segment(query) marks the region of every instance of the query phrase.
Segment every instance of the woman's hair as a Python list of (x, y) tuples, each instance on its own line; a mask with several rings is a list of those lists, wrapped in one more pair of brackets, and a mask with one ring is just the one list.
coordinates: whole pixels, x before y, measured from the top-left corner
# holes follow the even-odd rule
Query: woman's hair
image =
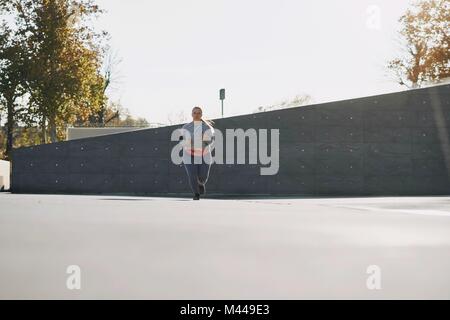
[[(202, 121), (206, 123), (208, 126), (213, 127), (214, 121), (207, 118), (202, 114)], [(203, 112), (202, 108), (200, 106), (196, 106), (191, 110), (193, 111), (195, 109), (199, 109)]]

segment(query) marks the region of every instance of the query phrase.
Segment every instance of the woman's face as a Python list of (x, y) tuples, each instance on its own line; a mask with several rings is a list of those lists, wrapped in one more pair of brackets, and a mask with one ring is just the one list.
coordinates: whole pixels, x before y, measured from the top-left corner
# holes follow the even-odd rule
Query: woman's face
[(192, 117), (194, 121), (200, 121), (202, 117), (202, 110), (198, 108), (194, 108), (192, 111)]

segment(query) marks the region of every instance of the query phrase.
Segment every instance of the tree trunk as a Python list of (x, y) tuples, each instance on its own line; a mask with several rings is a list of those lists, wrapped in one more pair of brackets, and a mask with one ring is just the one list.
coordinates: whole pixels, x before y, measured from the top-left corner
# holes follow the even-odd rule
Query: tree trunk
[(5, 155), (6, 160), (11, 160), (11, 156), (10, 154), (12, 150), (13, 146), (13, 140), (14, 118), (14, 99), (12, 98), (8, 98), (6, 102), (7, 104), (7, 113), (6, 134), (6, 138), (7, 136)]
[(52, 143), (57, 142), (57, 137), (56, 122), (54, 117), (51, 117), (49, 122), (50, 138), (50, 142)]
[(46, 127), (46, 118), (45, 114), (42, 118), (41, 129), (41, 144), (45, 144), (47, 140)]

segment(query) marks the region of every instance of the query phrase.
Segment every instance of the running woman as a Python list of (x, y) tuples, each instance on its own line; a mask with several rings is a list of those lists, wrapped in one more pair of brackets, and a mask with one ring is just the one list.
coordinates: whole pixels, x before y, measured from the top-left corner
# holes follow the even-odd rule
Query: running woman
[(214, 135), (214, 131), (211, 120), (202, 119), (202, 110), (198, 105), (192, 109), (192, 121), (182, 126), (183, 132), (183, 162), (188, 178), (191, 189), (194, 195), (193, 200), (199, 200), (201, 195), (206, 194), (206, 183), (208, 179), (210, 169), (212, 162), (211, 147), (213, 143)]

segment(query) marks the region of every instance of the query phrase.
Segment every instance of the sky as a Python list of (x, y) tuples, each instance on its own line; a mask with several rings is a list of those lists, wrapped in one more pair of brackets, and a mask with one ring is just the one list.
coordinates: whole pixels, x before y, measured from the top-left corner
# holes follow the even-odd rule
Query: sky
[(116, 68), (116, 81), (110, 93), (111, 100), (118, 101), (136, 117), (144, 117), (151, 123), (169, 124), (169, 119), (177, 122), (180, 112), (189, 117), (192, 107), (199, 105), (203, 107), (203, 115), (212, 119), (221, 117), (221, 103), (219, 99), (219, 90), (225, 87), (224, 117), (254, 112), (258, 107), (276, 104), (302, 94), (309, 94), (315, 103), (340, 100), (405, 90), (397, 84), (386, 68), (387, 61), (401, 54), (401, 48), (398, 42), (399, 18), (411, 4), (410, 0), (196, 0), (96, 0), (97, 4), (106, 11), (96, 23), (98, 28), (108, 31), (111, 37), (110, 44), (114, 53), (122, 60)]

